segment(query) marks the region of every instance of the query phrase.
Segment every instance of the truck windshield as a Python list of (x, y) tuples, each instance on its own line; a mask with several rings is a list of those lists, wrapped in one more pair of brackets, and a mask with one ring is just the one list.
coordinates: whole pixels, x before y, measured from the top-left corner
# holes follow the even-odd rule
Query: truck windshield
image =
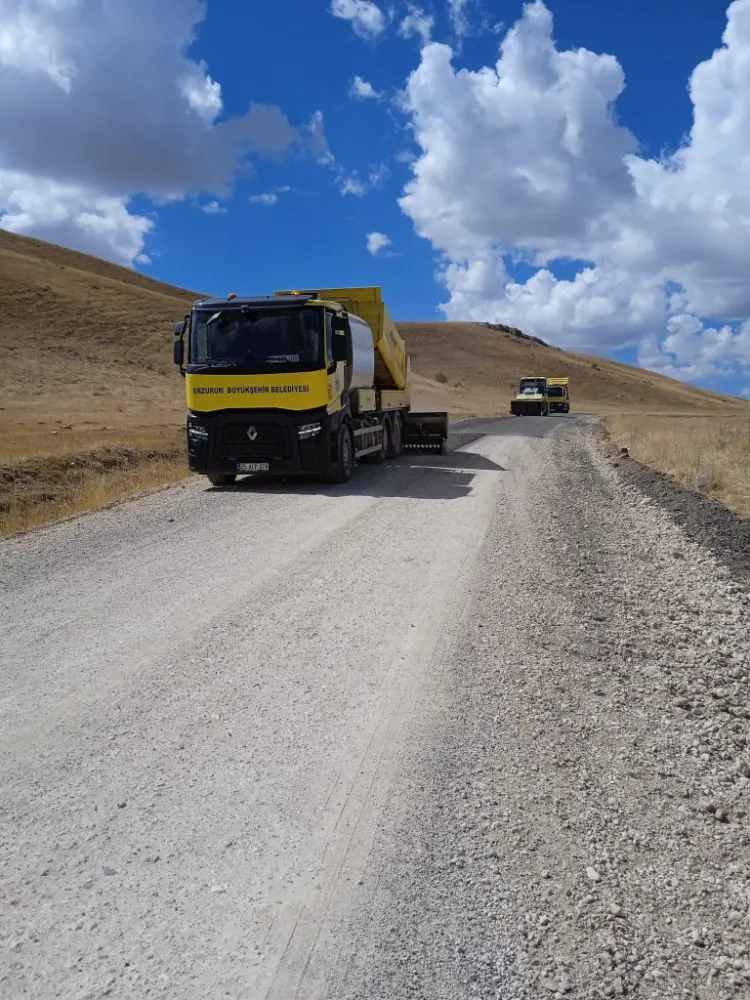
[(193, 312), (191, 322), (190, 365), (234, 370), (246, 374), (274, 371), (310, 371), (323, 367), (322, 352), (321, 321), (322, 312), (316, 309), (304, 308), (262, 310), (239, 306), (221, 309), (200, 309)]
[(551, 397), (560, 398), (564, 396), (564, 391), (562, 387), (552, 386), (548, 387), (547, 394)]

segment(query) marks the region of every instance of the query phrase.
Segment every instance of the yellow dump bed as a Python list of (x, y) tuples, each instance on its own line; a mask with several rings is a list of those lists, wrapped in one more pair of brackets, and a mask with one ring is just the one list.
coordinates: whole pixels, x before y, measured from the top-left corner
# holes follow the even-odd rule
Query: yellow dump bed
[(569, 377), (547, 377), (547, 386), (562, 386), (567, 387), (569, 384)]
[[(303, 293), (315, 291), (321, 299), (340, 303), (346, 310), (359, 316), (369, 325), (372, 331), (375, 351), (375, 386), (379, 389), (393, 389), (402, 390), (407, 387), (409, 363), (404, 344), (383, 300), (380, 286), (367, 287), (328, 289), (318, 288), (311, 290), (304, 289), (296, 290)], [(290, 294), (287, 292), (278, 292), (275, 294)]]

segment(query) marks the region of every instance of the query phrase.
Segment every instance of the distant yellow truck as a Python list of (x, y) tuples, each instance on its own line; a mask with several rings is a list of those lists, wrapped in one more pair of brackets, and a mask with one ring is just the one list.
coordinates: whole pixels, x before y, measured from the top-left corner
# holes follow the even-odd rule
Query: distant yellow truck
[(569, 378), (565, 377), (548, 377), (546, 381), (548, 402), (550, 412), (556, 412), (569, 413), (570, 408), (569, 391)]

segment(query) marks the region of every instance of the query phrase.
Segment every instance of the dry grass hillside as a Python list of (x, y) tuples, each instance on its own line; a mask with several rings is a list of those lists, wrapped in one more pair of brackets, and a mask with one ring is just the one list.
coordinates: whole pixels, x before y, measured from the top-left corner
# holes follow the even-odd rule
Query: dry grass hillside
[(0, 313), (2, 317), (0, 391), (0, 534), (101, 504), (184, 475), (183, 443), (178, 424), (183, 420), (182, 381), (170, 361), (171, 324), (182, 315), (196, 296), (95, 258), (0, 230)]
[(409, 346), (414, 371), (420, 374), (419, 391), (425, 402), (449, 408), (453, 414), (482, 416), (507, 413), (511, 397), (517, 389), (519, 379), (526, 375), (569, 376), (572, 409), (578, 412), (599, 413), (714, 413), (718, 409), (727, 413), (750, 415), (750, 405), (745, 400), (711, 393), (647, 371), (597, 357), (568, 353), (521, 335), (491, 329), (472, 323), (443, 323), (408, 322), (397, 324)]
[[(197, 293), (184, 291), (92, 257), (0, 230), (0, 297), (2, 365), (0, 383), (0, 534), (93, 506), (185, 475), (182, 433), (184, 414), (183, 382), (171, 363), (172, 323), (187, 311)], [(530, 374), (569, 375), (574, 410), (594, 412), (747, 414), (750, 408), (744, 401), (712, 395), (649, 373), (599, 359), (568, 354), (522, 337), (468, 323), (400, 323), (414, 361), (416, 406), (447, 409), (455, 416), (503, 414), (519, 376)]]

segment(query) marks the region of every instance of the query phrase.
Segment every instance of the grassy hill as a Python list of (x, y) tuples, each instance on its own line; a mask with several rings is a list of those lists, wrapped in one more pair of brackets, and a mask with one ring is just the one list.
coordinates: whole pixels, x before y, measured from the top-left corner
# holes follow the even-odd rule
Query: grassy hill
[[(99, 503), (184, 473), (181, 430), (185, 414), (183, 382), (171, 363), (172, 322), (183, 316), (197, 295), (89, 256), (0, 230), (0, 305), (3, 364), (0, 377), (0, 531)], [(415, 407), (446, 408), (455, 416), (504, 414), (518, 378), (530, 374), (569, 375), (573, 408), (578, 411), (674, 414), (748, 414), (750, 407), (742, 400), (710, 394), (675, 381), (617, 363), (563, 352), (514, 333), (490, 329), (476, 323), (399, 323), (413, 359)], [(240, 292), (263, 292), (267, 289), (236, 289)]]
[(713, 413), (718, 410), (750, 415), (750, 405), (744, 400), (708, 392), (647, 371), (597, 357), (565, 352), (520, 334), (490, 329), (474, 323), (406, 323), (398, 324), (410, 350), (413, 370), (420, 375), (420, 393), (460, 415), (487, 415), (507, 413), (510, 400), (517, 390), (520, 377), (531, 375), (569, 376), (572, 408), (578, 412), (601, 413)]

